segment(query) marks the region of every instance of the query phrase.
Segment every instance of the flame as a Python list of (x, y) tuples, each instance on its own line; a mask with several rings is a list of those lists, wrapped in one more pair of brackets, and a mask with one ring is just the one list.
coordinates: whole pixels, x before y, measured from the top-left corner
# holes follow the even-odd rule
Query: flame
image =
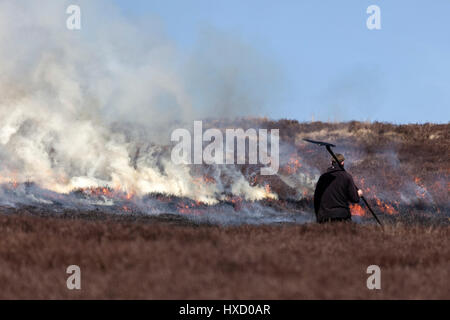
[(360, 206), (359, 204), (350, 204), (350, 206), (351, 214), (357, 216), (364, 216), (365, 214), (365, 209)]
[(286, 174), (295, 174), (298, 170), (298, 169), (302, 167), (302, 165), (299, 160), (298, 158), (299, 158), (297, 154), (292, 154), (289, 159), (289, 160), (280, 170)]
[(376, 200), (378, 207), (382, 212), (390, 215), (395, 214), (396, 214), (399, 212), (393, 207), (394, 206), (383, 202), (379, 199), (377, 198)]
[(134, 194), (132, 193), (127, 193), (125, 197), (126, 197), (127, 200), (131, 200), (133, 198)]
[(237, 211), (241, 210), (242, 206), (243, 199), (240, 197), (233, 197), (232, 199), (231, 197), (231, 202), (233, 205), (234, 210)]
[(216, 183), (216, 180), (212, 177), (205, 174), (203, 177), (203, 181), (207, 183)]
[(90, 196), (98, 197), (99, 196), (103, 196), (112, 199), (128, 200), (132, 200), (135, 194), (132, 192), (124, 192), (120, 186), (116, 186), (115, 188), (107, 187), (93, 187), (79, 188), (75, 190)]
[(419, 177), (415, 177), (414, 180), (414, 181), (416, 185), (416, 190), (415, 192), (417, 197), (422, 199), (426, 199), (425, 198), (428, 192), (427, 191), (427, 190)]

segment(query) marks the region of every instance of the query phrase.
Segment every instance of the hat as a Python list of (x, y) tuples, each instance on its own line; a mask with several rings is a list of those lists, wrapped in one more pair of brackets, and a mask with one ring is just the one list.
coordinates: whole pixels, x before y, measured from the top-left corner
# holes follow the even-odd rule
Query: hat
[[(343, 155), (338, 153), (336, 155), (335, 153), (337, 160), (338, 158), (339, 163), (342, 163), (345, 159)], [(331, 162), (335, 162), (335, 159), (334, 158), (330, 159), (333, 161)]]

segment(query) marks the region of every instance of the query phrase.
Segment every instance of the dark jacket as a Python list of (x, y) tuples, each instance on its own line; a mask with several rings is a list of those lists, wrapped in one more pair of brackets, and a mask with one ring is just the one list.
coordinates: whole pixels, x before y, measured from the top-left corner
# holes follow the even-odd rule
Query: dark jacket
[(349, 202), (355, 203), (359, 202), (359, 198), (355, 184), (351, 175), (342, 169), (334, 167), (329, 167), (327, 172), (321, 175), (318, 181), (314, 195), (314, 204), (316, 217), (318, 222), (322, 222), (331, 219), (351, 219), (351, 215), (349, 207)]

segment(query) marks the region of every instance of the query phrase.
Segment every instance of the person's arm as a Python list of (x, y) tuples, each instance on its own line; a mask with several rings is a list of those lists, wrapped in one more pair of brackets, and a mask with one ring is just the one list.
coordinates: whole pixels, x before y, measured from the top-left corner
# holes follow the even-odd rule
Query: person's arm
[(317, 215), (320, 207), (320, 204), (323, 192), (323, 177), (321, 176), (318, 181), (316, 185), (316, 188), (314, 194), (314, 206), (315, 212)]
[(348, 174), (348, 183), (347, 188), (348, 196), (351, 202), (354, 203), (358, 203), (360, 199), (360, 193), (362, 196), (362, 191), (357, 189), (355, 185), (354, 181), (350, 174)]

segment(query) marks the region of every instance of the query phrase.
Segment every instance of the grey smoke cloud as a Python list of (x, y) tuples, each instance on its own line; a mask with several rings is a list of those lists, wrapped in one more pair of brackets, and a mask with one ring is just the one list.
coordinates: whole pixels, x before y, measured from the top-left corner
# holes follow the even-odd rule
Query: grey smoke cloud
[[(278, 77), (275, 65), (249, 46), (233, 37), (211, 29), (201, 39), (193, 52), (188, 55), (178, 50), (177, 45), (164, 32), (163, 23), (156, 18), (149, 21), (138, 21), (127, 19), (108, 1), (77, 1), (82, 13), (82, 30), (73, 32), (66, 28), (66, 8), (72, 1), (45, 0), (41, 1), (0, 1), (0, 170), (1, 182), (12, 178), (19, 181), (30, 180), (52, 190), (66, 192), (76, 187), (107, 185), (118, 187), (134, 192), (164, 192), (210, 200), (220, 191), (217, 186), (198, 186), (193, 189), (188, 168), (176, 167), (168, 161), (160, 161), (163, 165), (163, 171), (150, 160), (137, 166), (130, 164), (138, 143), (165, 143), (169, 141), (172, 128), (199, 118), (261, 114), (261, 109), (270, 99), (270, 83)], [(132, 132), (138, 128), (145, 134), (137, 135), (144, 141), (133, 141), (120, 127)], [(256, 189), (245, 184), (241, 190), (252, 198), (265, 196), (263, 190), (257, 190), (258, 196), (249, 195)]]

